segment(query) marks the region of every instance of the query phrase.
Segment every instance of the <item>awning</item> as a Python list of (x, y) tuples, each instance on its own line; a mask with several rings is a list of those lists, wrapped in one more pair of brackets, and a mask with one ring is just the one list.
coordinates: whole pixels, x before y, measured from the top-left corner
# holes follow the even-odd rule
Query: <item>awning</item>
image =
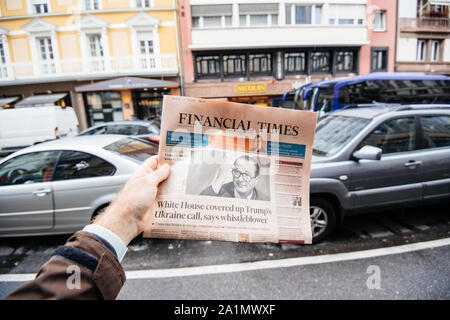
[(134, 77), (122, 77), (114, 79), (98, 82), (93, 84), (80, 86), (75, 88), (76, 93), (77, 92), (108, 91), (115, 90), (133, 89), (156, 88), (175, 88), (179, 87), (179, 82), (157, 80), (155, 79), (144, 78)]
[(54, 104), (59, 100), (65, 97), (68, 93), (59, 93), (57, 94), (37, 95), (28, 97), (24, 99), (15, 105), (16, 108), (34, 106), (45, 105), (50, 104)]
[(21, 97), (9, 97), (5, 98), (0, 98), (0, 108), (4, 107), (4, 106), (9, 104), (19, 99)]

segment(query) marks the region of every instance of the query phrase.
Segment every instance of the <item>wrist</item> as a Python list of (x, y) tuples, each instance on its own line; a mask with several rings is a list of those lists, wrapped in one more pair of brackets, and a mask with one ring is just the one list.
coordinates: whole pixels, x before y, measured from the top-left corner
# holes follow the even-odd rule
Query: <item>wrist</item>
[(127, 210), (119, 209), (115, 203), (113, 202), (98, 218), (94, 220), (93, 224), (97, 224), (113, 232), (123, 241), (126, 246), (140, 233), (139, 229), (140, 224)]

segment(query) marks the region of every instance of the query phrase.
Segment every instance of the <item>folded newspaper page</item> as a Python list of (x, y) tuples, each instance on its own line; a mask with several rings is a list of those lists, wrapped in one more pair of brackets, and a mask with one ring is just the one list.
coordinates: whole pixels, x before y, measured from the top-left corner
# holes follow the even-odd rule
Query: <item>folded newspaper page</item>
[(159, 162), (171, 164), (171, 173), (168, 179), (160, 185), (156, 207), (144, 233), (144, 237), (182, 239), (213, 240), (243, 242), (289, 242), (310, 244), (312, 240), (309, 205), (309, 181), (312, 150), (317, 114), (313, 112), (258, 106), (221, 101), (164, 95), (159, 152)]

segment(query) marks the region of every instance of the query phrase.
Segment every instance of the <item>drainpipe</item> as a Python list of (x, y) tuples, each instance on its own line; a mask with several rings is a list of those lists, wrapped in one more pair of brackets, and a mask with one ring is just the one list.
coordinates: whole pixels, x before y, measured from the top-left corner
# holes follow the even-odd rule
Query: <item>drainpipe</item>
[(179, 14), (178, 15), (179, 19), (177, 19), (177, 12), (179, 13), (179, 5), (178, 4), (179, 0), (173, 0), (173, 1), (175, 8), (174, 13), (174, 17), (176, 32), (177, 52), (177, 57), (179, 68), (179, 72), (180, 86), (181, 96), (184, 96), (184, 77), (182, 61), (181, 56), (180, 42), (181, 36), (179, 32), (179, 26), (181, 23), (180, 19), (180, 14)]

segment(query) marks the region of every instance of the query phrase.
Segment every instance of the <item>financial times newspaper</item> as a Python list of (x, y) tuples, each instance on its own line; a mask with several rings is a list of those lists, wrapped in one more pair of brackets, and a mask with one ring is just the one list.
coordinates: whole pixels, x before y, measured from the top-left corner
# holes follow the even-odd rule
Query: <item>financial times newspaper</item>
[(164, 96), (159, 153), (159, 162), (171, 164), (171, 173), (168, 179), (160, 185), (156, 207), (144, 233), (144, 237), (251, 242), (280, 242), (311, 243), (312, 239), (309, 212), (309, 181), (313, 141), (317, 115), (313, 112), (240, 104), (223, 101), (174, 96)]

